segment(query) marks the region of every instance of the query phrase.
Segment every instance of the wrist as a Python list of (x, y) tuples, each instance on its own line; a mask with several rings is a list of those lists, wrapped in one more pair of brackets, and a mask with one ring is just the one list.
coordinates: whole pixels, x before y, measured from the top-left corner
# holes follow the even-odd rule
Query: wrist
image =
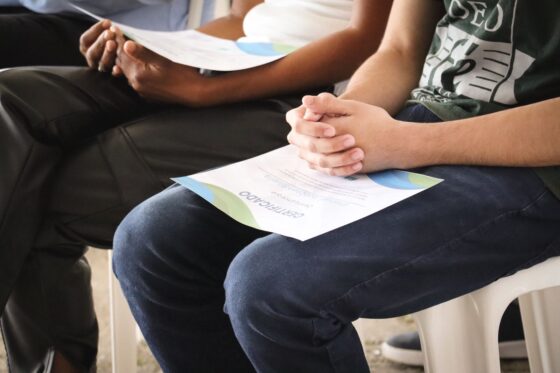
[(446, 163), (442, 159), (441, 137), (440, 124), (415, 123), (407, 122), (397, 121), (397, 125), (399, 133), (400, 143), (400, 148), (401, 156), (399, 157), (400, 163), (397, 167), (401, 169), (411, 169), (430, 165)]

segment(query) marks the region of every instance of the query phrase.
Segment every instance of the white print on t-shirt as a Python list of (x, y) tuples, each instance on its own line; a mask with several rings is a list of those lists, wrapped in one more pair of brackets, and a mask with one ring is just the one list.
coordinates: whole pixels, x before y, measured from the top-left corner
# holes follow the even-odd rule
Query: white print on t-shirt
[[(512, 37), (509, 42), (496, 42), (480, 39), (452, 25), (437, 27), (436, 34), (440, 41), (440, 47), (436, 52), (427, 56), (420, 82), (421, 87), (431, 86), (438, 87), (478, 100), (509, 105), (516, 104), (515, 83), (527, 70), (534, 63), (535, 58), (513, 48)], [(497, 20), (491, 23), (484, 19), (485, 9), (480, 1), (473, 1), (463, 2), (454, 0), (448, 11), (449, 16), (453, 18), (470, 19), (470, 23), (491, 32), (495, 31), (503, 25), (503, 8), (499, 8)], [(511, 28), (513, 35), (515, 15), (514, 11)]]

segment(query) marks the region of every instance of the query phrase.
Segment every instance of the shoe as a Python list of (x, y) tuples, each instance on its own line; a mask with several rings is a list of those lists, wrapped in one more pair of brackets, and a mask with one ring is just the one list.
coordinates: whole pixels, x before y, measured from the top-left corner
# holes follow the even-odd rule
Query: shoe
[[(517, 302), (514, 302), (506, 309), (500, 325), (499, 336), (499, 344), (500, 358), (505, 359), (527, 359), (527, 352), (525, 344), (520, 312)], [(393, 336), (384, 342), (381, 347), (382, 355), (389, 360), (406, 365), (418, 366), (422, 366), (424, 358), (421, 349), (420, 339), (417, 332), (411, 332)]]

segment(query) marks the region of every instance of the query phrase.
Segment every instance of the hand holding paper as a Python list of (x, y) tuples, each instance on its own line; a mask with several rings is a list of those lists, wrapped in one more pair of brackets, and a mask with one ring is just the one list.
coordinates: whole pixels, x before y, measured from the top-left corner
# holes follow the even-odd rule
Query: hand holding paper
[[(280, 59), (297, 48), (285, 45), (252, 40), (245, 38), (235, 41), (223, 39), (211, 36), (192, 30), (173, 32), (163, 32), (144, 30), (113, 22), (127, 37), (155, 53), (175, 63), (192, 67), (220, 71), (233, 71), (246, 69), (266, 64)], [(102, 18), (78, 6), (71, 4), (76, 9), (100, 21)]]

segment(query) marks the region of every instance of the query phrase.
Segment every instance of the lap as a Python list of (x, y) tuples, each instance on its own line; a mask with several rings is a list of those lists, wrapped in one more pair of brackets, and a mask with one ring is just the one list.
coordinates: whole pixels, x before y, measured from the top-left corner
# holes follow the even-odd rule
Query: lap
[[(313, 239), (303, 242), (273, 234), (257, 240), (240, 252), (230, 267), (226, 284), (250, 288), (273, 303), (272, 307), (287, 312), (300, 312), (302, 303), (323, 314), (334, 315), (339, 319), (350, 321), (359, 317), (390, 317), (416, 311), (469, 292), (517, 270), (560, 253), (560, 203), (546, 188), (537, 176), (529, 169), (438, 166), (422, 170), (425, 174), (446, 179), (443, 183), (410, 199), (401, 202), (366, 218)], [(257, 283), (262, 290), (251, 288)]]
[(140, 117), (104, 132), (80, 148), (69, 152), (62, 161), (53, 183), (49, 212), (62, 230), (96, 245), (106, 246), (110, 244), (116, 225), (133, 207), (171, 184), (170, 178), (190, 174), (255, 156), (287, 144), (286, 137), (289, 129), (284, 118), (285, 112), (299, 103), (297, 96), (293, 96), (201, 109), (171, 106)]

